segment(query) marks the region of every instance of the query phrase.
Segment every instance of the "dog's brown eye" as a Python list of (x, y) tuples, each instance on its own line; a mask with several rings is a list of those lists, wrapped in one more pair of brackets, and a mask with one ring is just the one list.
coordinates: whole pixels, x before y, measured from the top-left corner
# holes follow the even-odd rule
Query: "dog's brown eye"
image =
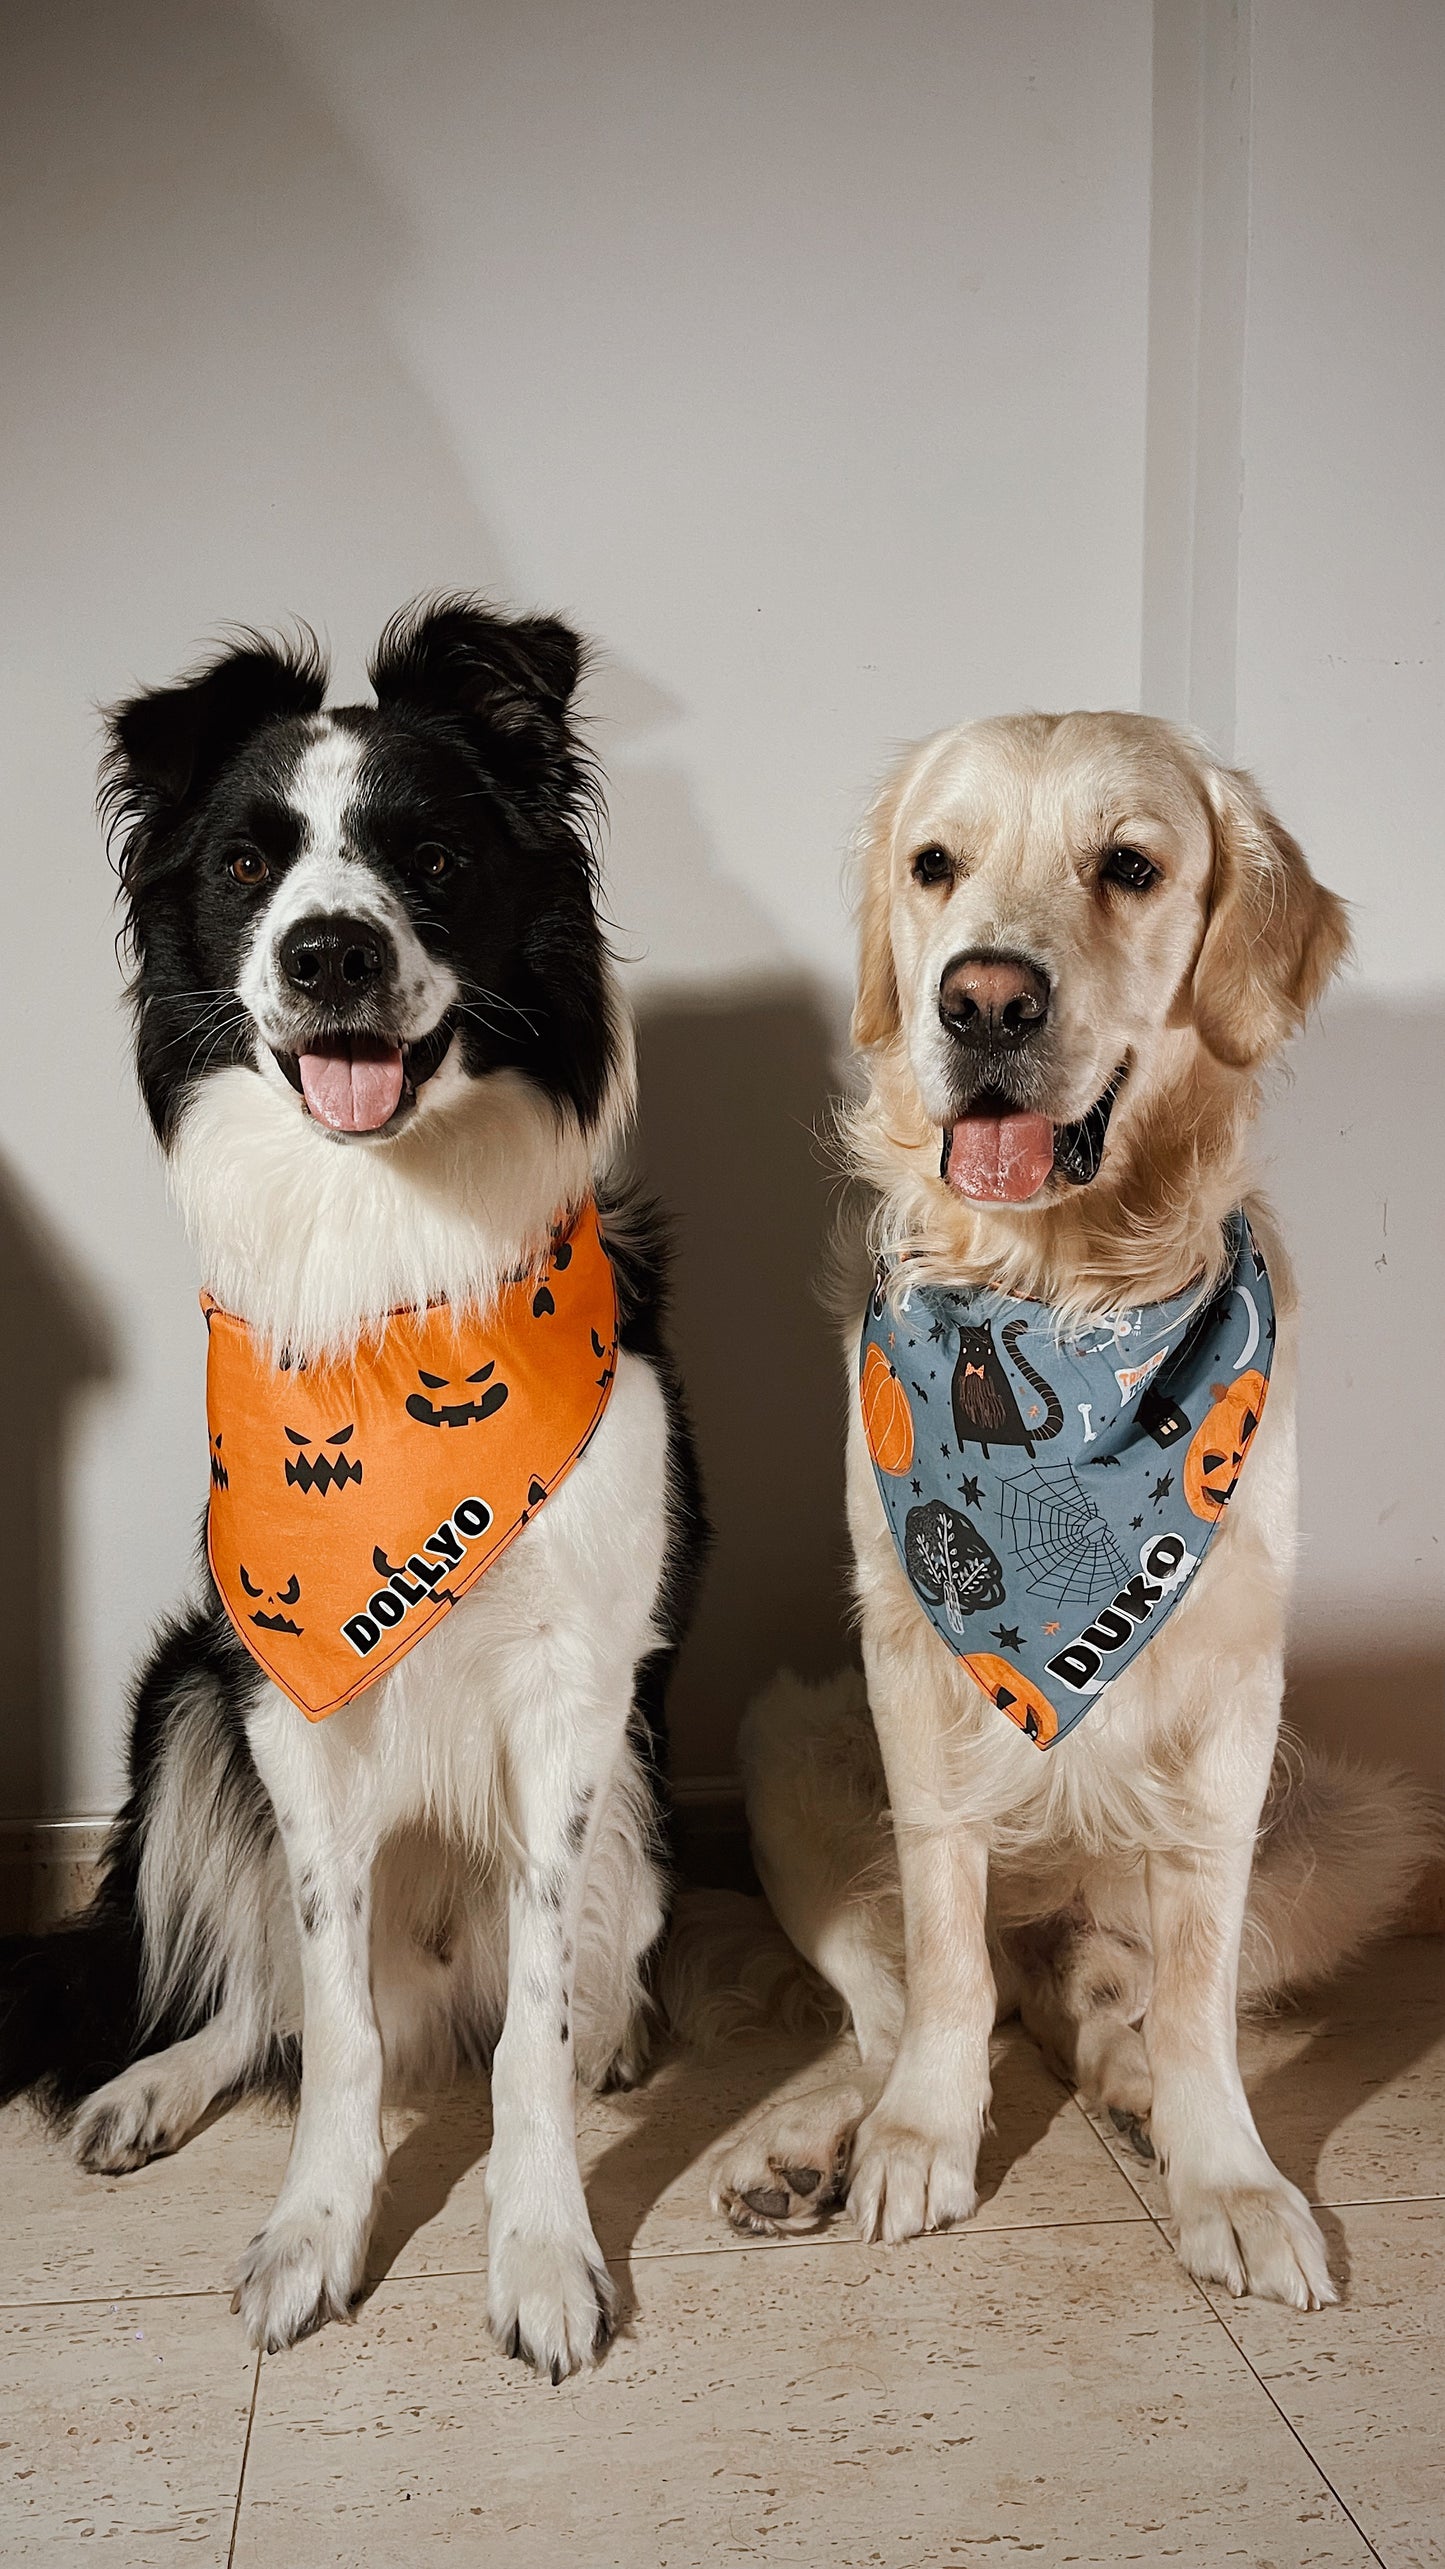
[(417, 849), (414, 860), (415, 870), (430, 881), (439, 881), (453, 870), (454, 861), (449, 851), (438, 843), (427, 843)]
[(913, 856), (911, 868), (914, 879), (923, 886), (935, 885), (950, 879), (953, 871), (952, 861), (944, 849), (937, 846), (928, 846)]
[(1101, 869), (1101, 877), (1138, 893), (1147, 890), (1159, 876), (1159, 868), (1138, 849), (1116, 845), (1107, 851)]
[(231, 859), (229, 869), (232, 876), (238, 883), (253, 888), (268, 879), (270, 870), (268, 863), (258, 850), (250, 847), (238, 851)]

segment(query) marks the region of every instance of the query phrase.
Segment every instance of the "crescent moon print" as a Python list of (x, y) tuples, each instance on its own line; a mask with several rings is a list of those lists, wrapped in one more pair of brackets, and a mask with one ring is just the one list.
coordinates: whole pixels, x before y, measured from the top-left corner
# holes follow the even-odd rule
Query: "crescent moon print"
[(1246, 1286), (1236, 1287), (1239, 1297), (1247, 1307), (1249, 1315), (1249, 1329), (1245, 1344), (1241, 1352), (1233, 1361), (1233, 1370), (1238, 1373), (1248, 1366), (1258, 1346), (1260, 1333), (1259, 1315), (1254, 1295)]

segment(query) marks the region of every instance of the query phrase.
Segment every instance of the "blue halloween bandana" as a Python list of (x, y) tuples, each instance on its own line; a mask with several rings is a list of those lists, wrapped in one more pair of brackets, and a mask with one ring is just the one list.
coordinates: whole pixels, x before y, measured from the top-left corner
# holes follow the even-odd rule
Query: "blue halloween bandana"
[(908, 1261), (880, 1258), (860, 1343), (860, 1398), (864, 1428), (893, 1542), (922, 1610), (993, 1702), (1043, 1748), (1064, 1737), (1160, 1629), (1195, 1573), (1233, 1492), (1264, 1407), (1275, 1341), (1274, 1302), (1263, 1258), (1241, 1211), (1229, 1222), (1230, 1269), (1202, 1304), (1198, 1288), (1064, 1335), (1049, 1306), (990, 1290), (894, 1285)]

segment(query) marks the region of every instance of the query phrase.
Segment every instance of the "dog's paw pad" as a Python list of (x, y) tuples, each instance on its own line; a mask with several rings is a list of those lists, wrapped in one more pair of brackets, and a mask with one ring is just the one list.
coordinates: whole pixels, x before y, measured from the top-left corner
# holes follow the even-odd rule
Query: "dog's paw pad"
[(1116, 2129), (1141, 2159), (1150, 2162), (1155, 2160), (1156, 2154), (1146, 2125), (1141, 2118), (1123, 2109), (1110, 2106), (1109, 2111), (1110, 2119)]
[(714, 2210), (724, 2215), (735, 2229), (757, 2236), (797, 2235), (817, 2227), (841, 2200), (851, 2159), (854, 2133), (863, 2110), (863, 2099), (854, 2088), (840, 2087), (806, 2093), (756, 2119), (722, 2145), (713, 2158), (710, 2193)]
[(787, 2167), (782, 2172), (788, 2186), (793, 2193), (806, 2198), (815, 2193), (822, 2180), (822, 2169), (808, 2167)]

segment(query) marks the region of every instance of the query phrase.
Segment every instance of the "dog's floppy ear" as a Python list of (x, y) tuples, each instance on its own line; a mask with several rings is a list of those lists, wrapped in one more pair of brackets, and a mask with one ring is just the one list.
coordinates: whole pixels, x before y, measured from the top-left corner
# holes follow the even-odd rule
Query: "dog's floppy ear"
[(378, 703), (447, 714), (481, 728), (508, 767), (523, 768), (570, 746), (567, 712), (584, 665), (584, 648), (578, 635), (562, 621), (537, 615), (508, 620), (474, 599), (460, 597), (421, 602), (402, 611), (387, 625), (368, 669)]
[(1297, 1031), (1350, 950), (1347, 906), (1316, 880), (1297, 842), (1275, 818), (1252, 779), (1242, 772), (1210, 767), (1202, 778), (1215, 829), (1214, 871), (1207, 925), (1192, 979), (1195, 1028), (1214, 1057), (1231, 1068), (1255, 1068)]
[(855, 842), (855, 864), (860, 877), (857, 917), (859, 946), (857, 985), (851, 1032), (854, 1046), (863, 1051), (882, 1045), (898, 1033), (901, 1023), (901, 1006), (891, 934), (893, 833), (904, 790), (915, 761), (911, 751), (886, 778), (869, 808)]
[(111, 710), (107, 717), (110, 746), (102, 768), (102, 810), (127, 829), (139, 822), (152, 824), (194, 800), (211, 783), (225, 761), (257, 731), (274, 720), (315, 714), (324, 701), (328, 672), (313, 635), (288, 645), (249, 632), (188, 678), (168, 687), (146, 690)]

